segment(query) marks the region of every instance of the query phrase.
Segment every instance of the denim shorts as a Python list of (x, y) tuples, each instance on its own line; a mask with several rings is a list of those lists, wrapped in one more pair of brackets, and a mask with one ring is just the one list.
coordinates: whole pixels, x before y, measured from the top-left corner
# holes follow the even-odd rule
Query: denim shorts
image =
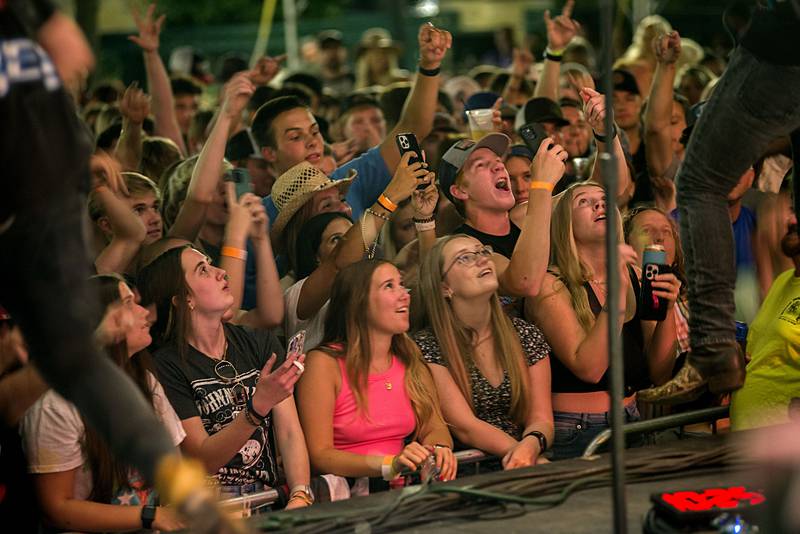
[[(577, 457), (581, 456), (586, 448), (593, 439), (604, 430), (610, 427), (610, 419), (609, 412), (597, 413), (583, 413), (554, 411), (554, 443), (549, 456), (550, 460), (559, 460)], [(626, 424), (640, 420), (639, 411), (634, 401), (624, 407)], [(633, 436), (626, 440), (628, 447), (641, 445), (641, 438)], [(607, 443), (598, 452), (607, 450)]]

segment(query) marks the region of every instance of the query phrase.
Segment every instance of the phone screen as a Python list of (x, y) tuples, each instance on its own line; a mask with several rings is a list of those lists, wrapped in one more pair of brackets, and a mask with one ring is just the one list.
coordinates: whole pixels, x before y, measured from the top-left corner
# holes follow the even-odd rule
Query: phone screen
[(286, 357), (287, 359), (293, 356), (299, 356), (303, 353), (306, 334), (306, 330), (301, 330), (290, 339), (287, 344)]

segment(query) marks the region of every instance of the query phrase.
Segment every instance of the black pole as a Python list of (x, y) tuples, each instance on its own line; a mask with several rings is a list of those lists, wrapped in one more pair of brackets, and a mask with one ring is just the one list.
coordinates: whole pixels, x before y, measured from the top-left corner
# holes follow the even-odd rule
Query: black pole
[[(616, 224), (618, 179), (617, 174), (617, 163), (614, 156), (612, 140), (608, 141), (605, 152), (601, 154), (602, 174), (606, 188), (606, 218), (607, 288), (608, 324), (611, 410), (614, 533), (625, 534), (627, 530), (626, 508), (624, 451), (625, 447), (623, 400), (624, 374), (621, 341), (618, 325), (620, 318), (619, 286), (618, 253), (619, 230)], [(604, 74), (602, 81), (602, 90), (605, 95), (607, 109), (605, 124), (606, 135), (610, 138), (614, 129), (613, 108), (612, 66), (613, 58), (613, 26), (615, 7), (613, 0), (602, 0), (601, 6), (602, 65), (601, 70)]]

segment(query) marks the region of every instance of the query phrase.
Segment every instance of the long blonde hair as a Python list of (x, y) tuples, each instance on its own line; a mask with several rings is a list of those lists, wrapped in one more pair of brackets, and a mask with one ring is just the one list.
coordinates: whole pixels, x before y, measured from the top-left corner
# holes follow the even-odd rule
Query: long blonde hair
[[(453, 311), (451, 304), (445, 297), (442, 290), (442, 279), (444, 268), (444, 247), (456, 238), (470, 238), (462, 233), (439, 238), (422, 263), (419, 278), (418, 294), (423, 295), (424, 306), (428, 321), (438, 342), (442, 356), (447, 363), (448, 369), (462, 394), (474, 412), (475, 408), (472, 401), (472, 389), (468, 371), (475, 365), (474, 354), (474, 346), (479, 334), (460, 320)], [(502, 368), (508, 375), (511, 386), (511, 418), (518, 423), (524, 423), (527, 413), (528, 376), (525, 370), (525, 359), (518, 335), (511, 321), (502, 309), (497, 293), (493, 293), (489, 299), (491, 310), (491, 328), (494, 344), (494, 352)]]
[[(585, 283), (597, 275), (580, 258), (576, 242), (574, 238), (572, 219), (572, 202), (575, 194), (575, 190), (581, 187), (592, 186), (603, 189), (600, 184), (589, 182), (581, 182), (572, 185), (565, 190), (560, 199), (553, 208), (551, 223), (551, 253), (550, 260), (551, 268), (568, 290), (572, 306), (583, 329), (587, 331), (594, 325), (595, 317), (590, 308)], [(619, 242), (623, 242), (622, 220), (618, 209), (613, 217), (618, 230)]]
[[(337, 275), (332, 288), (322, 342), (318, 349), (344, 361), (346, 375), (359, 411), (368, 416), (368, 401), (366, 394), (371, 356), (367, 315), (372, 277), (376, 269), (382, 265), (391, 263), (380, 260), (361, 260), (342, 269)], [(443, 421), (436, 389), (428, 386), (433, 384), (433, 378), (417, 346), (405, 332), (392, 337), (390, 350), (406, 367), (404, 385), (415, 415), (416, 427), (415, 434), (425, 434), (421, 431), (428, 423), (436, 418)]]

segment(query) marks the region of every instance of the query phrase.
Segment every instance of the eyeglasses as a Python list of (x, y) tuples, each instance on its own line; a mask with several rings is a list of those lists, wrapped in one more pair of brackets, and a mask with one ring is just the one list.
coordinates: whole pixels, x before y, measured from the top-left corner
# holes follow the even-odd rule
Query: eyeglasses
[(492, 247), (488, 245), (484, 245), (479, 250), (464, 252), (458, 255), (444, 272), (441, 279), (444, 279), (452, 268), (457, 264), (459, 264), (465, 267), (469, 267), (475, 264), (480, 257), (491, 258), (493, 251)]
[(246, 386), (242, 382), (241, 377), (235, 367), (230, 361), (223, 359), (215, 364), (214, 371), (218, 378), (225, 384), (233, 384), (233, 399), (237, 406), (244, 405), (248, 399), (248, 394)]

